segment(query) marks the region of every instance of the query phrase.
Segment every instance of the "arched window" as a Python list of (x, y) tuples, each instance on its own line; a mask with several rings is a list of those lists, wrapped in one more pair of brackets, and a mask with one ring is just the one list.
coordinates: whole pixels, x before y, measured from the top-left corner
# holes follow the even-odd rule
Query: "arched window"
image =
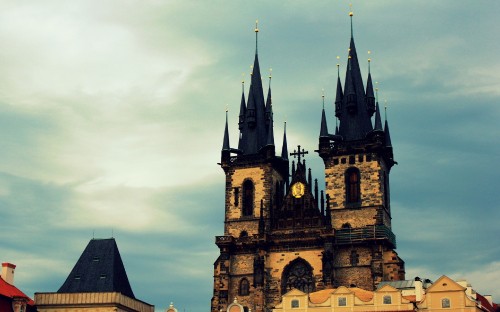
[(249, 294), (249, 281), (245, 278), (244, 278), (240, 281), (239, 288), (239, 292), (238, 290), (239, 296), (248, 296)]
[(346, 199), (347, 203), (359, 203), (360, 201), (360, 173), (358, 169), (353, 167), (349, 168), (346, 172), (345, 178), (346, 184)]
[(285, 268), (283, 272), (282, 279), (282, 295), (294, 288), (306, 293), (309, 293), (315, 291), (315, 284), (312, 267), (304, 259), (298, 258), (288, 264)]
[(243, 184), (243, 192), (242, 197), (243, 195), (242, 204), (243, 204), (242, 211), (243, 216), (249, 216), (253, 215), (254, 195), (254, 185), (252, 181), (250, 180), (245, 180)]

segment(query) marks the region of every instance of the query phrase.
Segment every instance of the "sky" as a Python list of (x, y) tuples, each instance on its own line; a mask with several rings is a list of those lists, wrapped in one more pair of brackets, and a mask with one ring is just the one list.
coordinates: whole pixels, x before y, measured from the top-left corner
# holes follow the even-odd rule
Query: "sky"
[[(237, 147), (237, 118), (241, 96), (241, 80), (248, 82), (255, 51), (255, 20), (259, 20), (259, 61), (265, 85), (271, 67), (275, 140), (280, 151), (283, 124), (286, 120), (289, 151), (299, 144), (310, 152), (305, 159), (322, 185), (324, 181), (322, 162), (317, 153), (323, 90), (329, 128), (333, 129), (337, 55), (343, 79), (350, 36), (349, 1), (220, 1), (56, 0), (34, 1), (1, 0), (0, 11), (0, 261), (16, 263), (15, 284), (32, 298), (35, 292), (55, 292), (61, 286), (90, 239), (115, 237), (135, 296), (163, 312), (172, 301), (180, 311), (208, 311), (212, 294), (213, 264), (218, 255), (214, 236), (223, 234), (224, 174), (219, 165), (226, 106), (228, 110), (231, 147)], [(354, 37), (363, 76), (367, 77), (367, 51), (371, 50), (371, 73), (379, 88), (379, 102), (386, 107), (397, 166), (391, 169), (391, 202), (398, 255), (406, 262), (406, 278), (420, 277), (435, 280), (443, 274), (455, 279), (467, 279), (480, 294), (493, 296), (494, 301), (500, 302), (500, 209), (498, 187), (500, 172), (500, 80), (499, 1), (428, 1), (352, 1)]]

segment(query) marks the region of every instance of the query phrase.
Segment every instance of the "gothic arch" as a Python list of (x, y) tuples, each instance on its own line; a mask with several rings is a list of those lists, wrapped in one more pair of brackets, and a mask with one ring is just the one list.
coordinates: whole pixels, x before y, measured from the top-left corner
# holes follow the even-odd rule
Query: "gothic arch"
[(240, 297), (241, 296), (248, 296), (250, 291), (250, 285), (248, 279), (244, 278), (240, 280), (238, 293)]
[(361, 199), (360, 192), (361, 177), (359, 169), (355, 167), (350, 167), (352, 168), (347, 169), (345, 173), (345, 182), (346, 198), (346, 202), (349, 204), (355, 203), (359, 203)]
[(255, 193), (254, 184), (250, 179), (246, 179), (243, 183), (242, 190), (242, 215), (245, 216), (251, 216), (253, 215), (254, 205), (254, 195)]
[(315, 281), (313, 273), (313, 269), (309, 263), (300, 257), (290, 262), (285, 268), (284, 268), (281, 281), (282, 295), (294, 288), (306, 293), (309, 293), (315, 291)]

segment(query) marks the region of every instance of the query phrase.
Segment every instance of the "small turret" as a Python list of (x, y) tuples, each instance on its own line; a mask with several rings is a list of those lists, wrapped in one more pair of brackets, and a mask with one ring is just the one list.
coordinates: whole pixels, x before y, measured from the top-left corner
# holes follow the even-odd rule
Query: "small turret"
[(374, 115), (375, 109), (375, 96), (374, 96), (372, 80), (370, 70), (370, 59), (368, 59), (369, 69), (366, 91), (366, 106), (370, 117)]

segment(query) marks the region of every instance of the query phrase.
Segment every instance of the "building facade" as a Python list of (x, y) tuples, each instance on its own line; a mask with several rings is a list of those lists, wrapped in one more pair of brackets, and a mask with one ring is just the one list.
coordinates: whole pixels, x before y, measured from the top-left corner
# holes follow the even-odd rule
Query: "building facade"
[(483, 296), (475, 292), (466, 281), (455, 281), (445, 275), (433, 283), (427, 280), (423, 282), (417, 278), (413, 281), (405, 281), (393, 282), (385, 281), (374, 291), (365, 290), (354, 287), (340, 287), (332, 289), (327, 289), (307, 294), (295, 289), (284, 295), (281, 303), (276, 306), (273, 312), (299, 312), (303, 311), (314, 312), (333, 312), (356, 311), (364, 312), (377, 311), (422, 311), (435, 312), (439, 311), (488, 312), (499, 312), (500, 308), (492, 300), (491, 296)]
[(299, 147), (289, 154), (285, 130), (280, 154), (276, 153), (273, 126), (273, 112), (270, 79), (266, 101), (264, 97), (258, 54), (256, 48), (252, 76), (247, 99), (243, 91), (240, 104), (238, 148), (230, 147), (227, 115), (220, 164), (226, 176), (224, 235), (215, 237), (221, 253), (214, 264), (214, 282), (211, 312), (226, 310), (235, 297), (245, 309), (258, 312), (269, 311), (279, 303), (283, 295), (294, 288), (306, 293), (339, 286), (356, 287), (374, 290), (382, 280), (404, 280), (404, 264), (395, 251), (396, 245), (395, 236), (392, 232), (389, 184), (389, 174), (394, 162), (388, 124), (382, 125), (379, 107), (376, 100), (370, 72), (364, 88), (352, 32), (344, 85), (343, 87), (338, 76), (335, 114), (339, 125), (333, 134), (329, 133), (324, 108), (322, 113), (318, 152), (325, 165), (325, 191), (318, 192), (318, 184), (307, 167), (304, 158), (308, 152)]

